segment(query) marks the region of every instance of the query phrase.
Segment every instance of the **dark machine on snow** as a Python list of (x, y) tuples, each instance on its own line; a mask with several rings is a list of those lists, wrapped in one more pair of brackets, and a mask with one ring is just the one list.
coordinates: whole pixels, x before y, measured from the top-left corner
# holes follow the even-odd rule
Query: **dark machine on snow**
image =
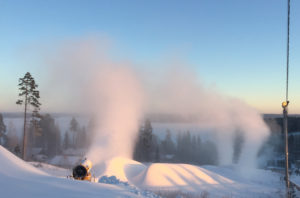
[(92, 178), (90, 170), (91, 170), (92, 166), (92, 162), (89, 160), (88, 160), (85, 158), (81, 163), (73, 168), (73, 178), (77, 180), (81, 180), (92, 181)]

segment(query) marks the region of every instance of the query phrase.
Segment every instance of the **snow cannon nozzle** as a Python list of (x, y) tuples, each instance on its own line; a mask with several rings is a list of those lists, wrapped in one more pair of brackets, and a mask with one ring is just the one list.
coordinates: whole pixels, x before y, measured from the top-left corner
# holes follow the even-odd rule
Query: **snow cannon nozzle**
[(85, 159), (81, 161), (81, 163), (73, 168), (73, 178), (79, 180), (86, 180), (91, 181), (91, 173), (90, 171), (92, 167), (92, 162), (86, 158)]

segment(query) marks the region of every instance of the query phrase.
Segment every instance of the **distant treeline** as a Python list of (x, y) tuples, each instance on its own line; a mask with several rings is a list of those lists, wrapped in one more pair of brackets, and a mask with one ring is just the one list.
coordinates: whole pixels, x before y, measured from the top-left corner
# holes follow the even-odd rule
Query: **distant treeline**
[[(30, 120), (26, 131), (27, 135), (26, 141), (27, 143), (27, 160), (35, 160), (36, 155), (43, 155), (49, 158), (53, 157), (56, 155), (60, 155), (64, 154), (64, 151), (70, 149), (87, 149), (91, 143), (92, 138), (86, 134), (91, 132), (92, 123), (90, 122), (87, 127), (80, 125), (77, 120), (73, 117), (69, 124), (69, 129), (63, 133), (61, 131), (59, 125), (56, 124), (55, 120), (56, 119), (49, 114), (40, 115), (40, 116), (40, 118), (37, 123), (31, 121)], [(9, 122), (7, 127), (4, 123), (2, 114), (0, 114), (0, 145), (5, 147), (12, 152), (21, 157), (21, 149), (23, 142), (22, 137), (19, 137), (15, 126), (13, 122)]]
[[(168, 123), (191, 123), (196, 121), (197, 117), (192, 115), (188, 116), (184, 116), (175, 114), (162, 114), (156, 113), (158, 114), (151, 113), (153, 114), (147, 114), (144, 116), (153, 122)], [(282, 115), (280, 114), (262, 114), (263, 118), (266, 124), (270, 127), (272, 132), (277, 132), (278, 130), (282, 130)], [(289, 132), (300, 132), (300, 115), (294, 114), (288, 116), (288, 122)], [(2, 114), (4, 118), (23, 118), (24, 114), (25, 113), (17, 112), (4, 112)], [(51, 113), (52, 118), (63, 117), (81, 117), (82, 115), (77, 114), (61, 113)], [(48, 113), (44, 113), (45, 116)]]
[[(266, 149), (267, 145), (272, 150), (274, 155), (273, 158), (274, 158), (272, 164), (276, 164), (274, 161), (283, 157), (284, 155), (285, 147), (283, 131), (283, 120), (282, 116), (265, 116), (264, 119), (265, 123), (269, 126), (271, 133), (271, 134), (268, 140), (264, 146)], [(289, 159), (290, 163), (294, 163), (299, 160), (300, 160), (300, 116), (296, 115), (292, 115), (288, 117), (288, 140), (289, 146), (288, 144), (289, 152)], [(281, 162), (282, 166), (284, 165), (283, 161), (282, 163)]]
[[(209, 140), (203, 140), (199, 134), (192, 134), (188, 131), (183, 132), (176, 135), (169, 130), (165, 130), (165, 138), (159, 139), (156, 135), (152, 133), (151, 119), (147, 119), (141, 124), (138, 135), (132, 142), (135, 142), (133, 156), (135, 160), (146, 162), (163, 162), (186, 163), (203, 165), (204, 164), (218, 164), (218, 157), (217, 147), (215, 143)], [(66, 150), (87, 150), (92, 143), (94, 126), (92, 118), (86, 126), (81, 126), (74, 116), (70, 121), (68, 130), (62, 132), (55, 121), (55, 117), (65, 116), (67, 114), (43, 114), (39, 120), (37, 125), (30, 122), (27, 131), (28, 160), (34, 160), (34, 154), (41, 154), (50, 158), (56, 155), (64, 155)], [(0, 144), (19, 155), (21, 151), (22, 140), (17, 134), (16, 128), (13, 122), (9, 122), (6, 127), (3, 121), (3, 117), (8, 118), (19, 117), (23, 116), (19, 113), (6, 113), (0, 116)], [(272, 132), (270, 138), (265, 144), (275, 152), (282, 153), (282, 117), (277, 116), (265, 116), (263, 121), (268, 125)], [(243, 137), (237, 132), (232, 147), (234, 151), (232, 161), (237, 164), (243, 145)], [(288, 118), (289, 132), (300, 132), (300, 116), (291, 116)], [(158, 121), (173, 122), (184, 119), (179, 116), (174, 116), (158, 114), (149, 116), (156, 122)], [(300, 138), (294, 135), (289, 137), (291, 152), (292, 153), (300, 148)], [(187, 122), (196, 118), (191, 117), (184, 120)], [(298, 152), (294, 155), (298, 158)]]
[[(167, 129), (165, 133), (165, 138), (159, 139), (156, 135), (152, 133), (152, 128), (150, 120), (146, 119), (145, 123), (140, 127), (139, 134), (135, 144), (133, 158), (138, 161), (145, 162), (158, 162), (181, 163), (185, 163), (192, 164), (203, 165), (207, 164), (214, 165), (218, 164), (218, 154), (217, 147), (215, 143), (209, 140), (202, 140), (199, 134), (195, 135), (195, 134), (192, 135), (189, 131), (177, 133), (176, 137), (172, 137), (172, 135), (171, 131)], [(237, 151), (234, 158), (237, 159), (240, 153), (241, 152)], [(236, 150), (241, 148), (235, 147)]]

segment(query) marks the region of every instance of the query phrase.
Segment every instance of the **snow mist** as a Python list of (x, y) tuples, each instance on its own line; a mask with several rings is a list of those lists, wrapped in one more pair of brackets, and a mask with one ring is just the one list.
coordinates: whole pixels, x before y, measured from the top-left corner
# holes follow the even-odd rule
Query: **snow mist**
[(244, 168), (255, 168), (258, 150), (269, 134), (269, 129), (265, 124), (260, 114), (256, 110), (240, 100), (226, 96), (217, 91), (214, 86), (204, 86), (203, 82), (199, 81), (199, 77), (192, 70), (186, 69), (186, 65), (175, 63), (165, 71), (158, 83), (154, 84), (154, 89), (157, 94), (151, 100), (157, 111), (164, 113), (172, 113), (190, 118), (192, 117), (194, 122), (201, 128), (205, 130), (213, 131), (213, 140), (216, 144), (218, 149), (219, 164), (224, 165), (233, 164), (234, 149), (233, 148), (236, 132), (242, 133), (244, 140), (238, 162), (239, 165)]
[(93, 142), (87, 155), (87, 157), (95, 163), (106, 160), (113, 157), (120, 156), (130, 158), (133, 152), (133, 143), (136, 138), (138, 130), (139, 122), (138, 122), (141, 115), (142, 105), (142, 92), (136, 76), (133, 71), (125, 67), (119, 67), (107, 68), (100, 73), (95, 84), (97, 85), (94, 94), (97, 94), (93, 98), (99, 101), (94, 101), (98, 111), (98, 123), (96, 126), (96, 133)]
[[(133, 70), (132, 63), (125, 61), (113, 61), (109, 54), (110, 50), (110, 45), (106, 38), (97, 38), (91, 37), (78, 40), (73, 40), (61, 42), (47, 53), (45, 58), (47, 66), (52, 69), (48, 71), (45, 78), (49, 79), (44, 93), (47, 94), (44, 98), (52, 98), (54, 99), (46, 102), (52, 111), (80, 113), (87, 115), (91, 115), (93, 122), (92, 133), (90, 128), (88, 136), (93, 140), (89, 150), (86, 155), (94, 164), (96, 164), (117, 156), (121, 156), (131, 158), (133, 151), (134, 141), (137, 135), (139, 124), (139, 120), (142, 113), (143, 96), (138, 77)], [(53, 98), (53, 94), (61, 97)], [(59, 106), (58, 111), (56, 106)]]
[[(67, 42), (60, 46), (48, 60), (49, 65), (54, 70), (48, 75), (51, 79), (49, 86), (44, 92), (44, 98), (50, 98), (54, 95), (61, 95), (53, 100), (53, 111), (55, 111), (55, 105), (60, 107), (68, 106), (65, 111), (71, 109), (76, 111), (91, 112), (96, 116), (96, 125), (95, 136), (87, 157), (95, 163), (117, 156), (131, 157), (134, 143), (138, 130), (139, 120), (143, 113), (143, 105), (148, 112), (174, 114), (197, 118), (196, 122), (200, 128), (206, 128), (214, 132), (214, 138), (217, 144), (220, 164), (232, 164), (234, 138), (237, 131), (243, 133), (244, 141), (238, 163), (243, 167), (255, 167), (257, 152), (270, 132), (258, 112), (240, 100), (224, 96), (212, 86), (207, 86), (200, 82), (196, 72), (187, 69), (187, 64), (172, 63), (172, 67), (160, 67), (153, 72), (149, 71), (143, 75), (137, 75), (132, 64), (113, 61), (107, 53), (109, 49), (102, 40), (91, 39)], [(143, 82), (138, 78), (142, 76)]]

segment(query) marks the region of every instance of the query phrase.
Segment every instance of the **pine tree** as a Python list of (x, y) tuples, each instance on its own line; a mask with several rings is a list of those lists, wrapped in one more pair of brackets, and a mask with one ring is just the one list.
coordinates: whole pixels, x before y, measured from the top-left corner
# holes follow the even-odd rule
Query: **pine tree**
[(197, 135), (196, 142), (196, 147), (195, 151), (196, 159), (197, 164), (202, 164), (202, 158), (201, 154), (202, 150), (202, 141), (200, 135)]
[(40, 125), (42, 130), (42, 134), (40, 142), (40, 146), (43, 146), (43, 151), (49, 156), (53, 156), (57, 154), (60, 150), (60, 143), (61, 145), (60, 137), (60, 135), (61, 137), (59, 128), (56, 124), (55, 126), (55, 119), (49, 114), (43, 115), (40, 121), (39, 124)]
[(175, 146), (173, 140), (172, 142), (172, 138), (171, 133), (169, 129), (167, 129), (165, 138), (162, 143), (163, 153), (166, 154), (174, 154), (175, 150)]
[(70, 122), (70, 130), (73, 134), (72, 135), (72, 144), (75, 149), (76, 141), (76, 136), (78, 135), (79, 129), (79, 124), (77, 120), (73, 117), (72, 118)]
[(69, 134), (67, 130), (64, 136), (63, 144), (63, 148), (65, 149), (68, 149), (70, 146)]
[(42, 135), (42, 130), (39, 124), (39, 122), (41, 118), (41, 116), (37, 110), (35, 109), (32, 113), (30, 122), (28, 131), (26, 133), (26, 146), (27, 156), (33, 157), (27, 154), (30, 153), (30, 148), (31, 150), (37, 146), (37, 143), (39, 139)]
[(160, 162), (160, 153), (159, 148), (157, 145), (155, 152), (155, 161), (156, 163)]
[(26, 131), (27, 125), (26, 127), (27, 115), (27, 111), (29, 107), (30, 106), (34, 107), (35, 111), (39, 111), (41, 103), (40, 104), (39, 99), (40, 97), (39, 92), (37, 89), (38, 85), (36, 84), (34, 79), (28, 71), (23, 78), (19, 78), (19, 84), (18, 84), (20, 92), (19, 95), (22, 99), (17, 100), (16, 104), (21, 105), (24, 103), (24, 120), (23, 135), (23, 139), (22, 156), (25, 161), (26, 147)]
[(144, 127), (142, 133), (142, 139), (144, 155), (144, 160), (147, 162), (151, 161), (151, 152), (150, 154), (152, 143), (152, 128), (151, 123), (149, 119), (146, 119), (145, 122)]
[(146, 119), (148, 120), (145, 120), (144, 126), (140, 128), (139, 133), (139, 135), (135, 145), (134, 154), (134, 159), (138, 161), (142, 161), (147, 162), (151, 161), (151, 152), (153, 145), (153, 139), (152, 128), (150, 120)]

